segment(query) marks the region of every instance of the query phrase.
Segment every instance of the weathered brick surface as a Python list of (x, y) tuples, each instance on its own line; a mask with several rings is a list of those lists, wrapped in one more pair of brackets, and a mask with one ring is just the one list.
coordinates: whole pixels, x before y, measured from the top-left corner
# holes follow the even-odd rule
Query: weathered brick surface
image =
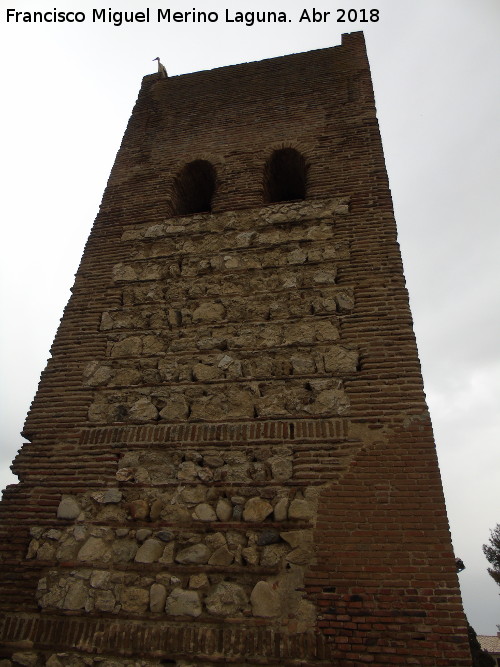
[[(107, 656), (122, 665), (196, 664), (355, 665), (469, 665), (470, 659), (430, 421), (426, 407), (362, 35), (353, 34), (340, 47), (162, 80), (146, 76), (82, 259), (73, 290), (25, 426), (26, 440), (13, 465), (22, 482), (7, 489), (0, 507), (1, 529), (2, 659), (26, 651), (31, 665), (84, 665)], [(274, 150), (294, 148), (304, 156), (308, 170), (306, 200), (265, 204), (264, 168)], [(175, 216), (177, 174), (192, 160), (208, 160), (217, 172), (212, 212)]]

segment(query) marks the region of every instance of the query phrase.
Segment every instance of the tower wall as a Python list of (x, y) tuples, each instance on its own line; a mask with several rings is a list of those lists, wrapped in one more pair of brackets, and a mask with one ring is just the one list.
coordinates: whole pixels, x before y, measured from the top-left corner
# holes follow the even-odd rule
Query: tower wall
[[(345, 36), (340, 47), (170, 78), (146, 76), (114, 166), (24, 431), (27, 440), (12, 466), (21, 483), (7, 488), (1, 506), (3, 657), (27, 652), (36, 665), (91, 665), (108, 658), (121, 665), (302, 664), (374, 664), (469, 665), (470, 658), (430, 420), (426, 406), (363, 38), (360, 33)], [(265, 204), (265, 166), (273, 152), (285, 148), (300, 152), (307, 168), (306, 199)], [(211, 212), (177, 216), (180, 172), (197, 159), (215, 168), (216, 185)]]

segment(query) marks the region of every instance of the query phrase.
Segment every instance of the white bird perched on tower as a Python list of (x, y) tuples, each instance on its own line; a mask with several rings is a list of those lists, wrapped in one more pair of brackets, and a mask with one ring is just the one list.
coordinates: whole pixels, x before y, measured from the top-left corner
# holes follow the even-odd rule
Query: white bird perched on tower
[(164, 65), (161, 62), (159, 56), (152, 60), (154, 61), (154, 60), (158, 61), (158, 70), (159, 78), (168, 78), (168, 74), (166, 69)]

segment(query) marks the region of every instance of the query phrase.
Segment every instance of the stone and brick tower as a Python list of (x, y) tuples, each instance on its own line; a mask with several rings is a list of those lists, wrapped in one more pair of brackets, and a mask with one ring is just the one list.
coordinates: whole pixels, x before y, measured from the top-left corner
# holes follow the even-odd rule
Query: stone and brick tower
[(26, 440), (12, 467), (21, 482), (6, 489), (1, 508), (2, 605), (0, 665), (125, 667), (236, 665), (470, 665), (470, 658), (431, 426), (426, 406), (362, 33), (346, 35), (339, 47), (165, 79), (146, 75), (86, 247), (73, 290), (24, 429)]

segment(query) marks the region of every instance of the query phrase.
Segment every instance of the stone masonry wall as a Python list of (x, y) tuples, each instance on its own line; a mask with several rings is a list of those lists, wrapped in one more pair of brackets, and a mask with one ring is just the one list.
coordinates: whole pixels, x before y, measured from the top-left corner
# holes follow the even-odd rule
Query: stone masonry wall
[[(346, 35), (341, 47), (167, 79), (146, 76), (82, 259), (73, 290), (24, 429), (26, 441), (12, 466), (21, 483), (7, 487), (0, 508), (1, 560), (0, 666), (100, 666), (307, 665), (469, 665), (470, 659), (430, 422), (423, 392), (362, 35)], [(307, 199), (263, 205), (263, 167), (273, 150), (292, 146), (304, 155), (308, 168)], [(196, 158), (212, 162), (218, 183), (211, 213), (174, 216), (173, 181), (183, 166)]]

